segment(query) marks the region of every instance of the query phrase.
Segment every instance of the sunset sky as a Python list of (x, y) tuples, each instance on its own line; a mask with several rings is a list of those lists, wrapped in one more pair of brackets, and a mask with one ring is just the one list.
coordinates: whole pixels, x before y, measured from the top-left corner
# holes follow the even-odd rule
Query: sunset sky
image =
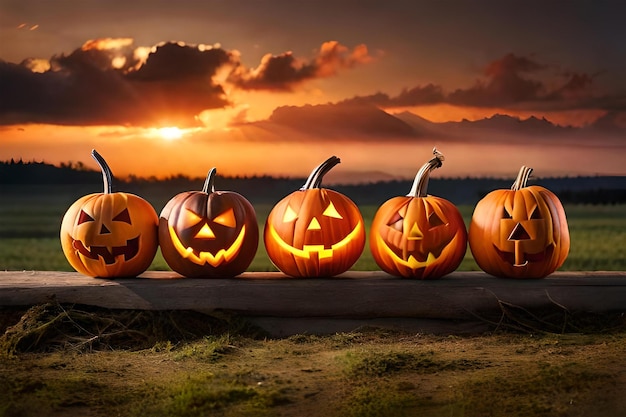
[[(305, 177), (316, 164), (334, 153), (343, 160), (339, 170), (352, 179), (410, 178), (436, 147), (447, 157), (439, 176), (515, 176), (521, 164), (533, 166), (537, 175), (626, 175), (626, 1), (514, 1), (332, 0), (303, 1), (285, 0), (172, 0), (1, 0), (0, 5), (0, 160), (19, 159), (56, 163), (81, 161), (96, 169), (88, 153), (95, 147), (108, 161), (116, 175), (165, 176), (180, 174), (202, 176), (214, 165), (224, 175), (270, 174)], [(494, 115), (511, 115), (523, 121), (545, 121), (552, 130), (533, 130), (493, 130)], [(477, 121), (487, 118), (493, 123), (483, 130), (446, 122)], [(426, 119), (410, 122), (408, 112)]]

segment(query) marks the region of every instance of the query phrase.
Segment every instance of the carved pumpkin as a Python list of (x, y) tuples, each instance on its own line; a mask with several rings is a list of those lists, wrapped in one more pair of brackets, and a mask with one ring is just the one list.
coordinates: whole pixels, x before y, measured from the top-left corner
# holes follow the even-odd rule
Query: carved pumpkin
[(471, 251), (477, 263), (485, 272), (498, 277), (519, 278), (542, 278), (552, 273), (563, 264), (569, 252), (570, 240), (565, 212), (558, 198), (550, 191), (543, 187), (535, 185), (526, 186), (533, 168), (521, 167), (517, 178), (510, 190), (494, 190), (479, 201), (474, 211), (469, 230), (469, 242)]
[(95, 277), (127, 277), (139, 275), (149, 267), (156, 253), (158, 244), (157, 233), (158, 217), (153, 207), (147, 201), (136, 195), (120, 192), (111, 192), (112, 172), (102, 157), (93, 149), (92, 154), (103, 172), (104, 192), (84, 196), (72, 204), (63, 217), (60, 233), (62, 249), (69, 263), (80, 273)]
[(346, 196), (338, 192), (321, 187), (322, 178), (331, 169), (340, 162), (339, 158), (333, 156), (314, 169), (302, 188), (287, 196), (275, 205), (269, 214), (264, 228), (264, 243), (269, 257), (276, 267), (286, 274), (295, 277), (329, 277), (345, 272), (355, 263), (362, 253), (365, 242), (365, 233), (363, 219), (357, 206)]
[(370, 249), (374, 259), (380, 268), (390, 274), (406, 278), (435, 279), (454, 271), (460, 264), (465, 254), (467, 245), (467, 235), (462, 216), (454, 204), (442, 198), (427, 195), (427, 185), (431, 170), (441, 167), (444, 156), (435, 149), (435, 157), (422, 166), (416, 176), (411, 190), (407, 196), (394, 197), (382, 204), (375, 214), (370, 231)]
[(187, 277), (230, 277), (238, 275), (245, 271), (254, 258), (258, 246), (259, 234), (255, 211), (249, 201), (239, 194), (231, 191), (215, 191), (214, 182), (216, 169), (212, 168), (208, 174), (202, 190), (181, 193), (171, 199), (162, 210), (159, 221), (159, 241), (163, 257), (171, 269)]

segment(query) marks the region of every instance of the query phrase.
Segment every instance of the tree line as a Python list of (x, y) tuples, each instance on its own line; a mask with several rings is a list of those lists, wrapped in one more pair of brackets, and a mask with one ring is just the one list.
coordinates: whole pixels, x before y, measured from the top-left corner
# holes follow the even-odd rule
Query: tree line
[[(94, 190), (100, 190), (102, 182), (102, 172), (86, 168), (82, 163), (67, 162), (57, 166), (42, 162), (26, 162), (12, 159), (0, 163), (0, 185), (55, 184), (94, 184)], [(564, 204), (626, 204), (626, 176), (591, 176), (586, 177), (544, 178), (532, 181), (554, 191)], [(225, 177), (221, 176), (216, 179), (216, 189), (236, 191), (254, 202), (274, 202), (304, 185), (305, 178), (294, 178), (263, 176), (241, 177)], [(429, 193), (448, 199), (456, 204), (474, 204), (491, 190), (510, 188), (513, 179), (481, 178), (471, 178), (431, 178), (429, 185)], [(340, 184), (324, 185), (347, 195), (358, 204), (379, 204), (389, 198), (407, 194), (413, 180), (394, 180), (360, 184)], [(192, 178), (181, 174), (164, 179), (132, 177), (114, 180), (114, 190), (141, 193), (147, 190), (159, 190), (164, 194), (175, 194), (179, 192), (202, 189), (204, 178)]]

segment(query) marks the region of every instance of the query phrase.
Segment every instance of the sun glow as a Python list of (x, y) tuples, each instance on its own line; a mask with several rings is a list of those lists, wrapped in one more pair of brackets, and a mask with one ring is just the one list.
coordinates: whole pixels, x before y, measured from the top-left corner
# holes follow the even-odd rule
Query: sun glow
[(180, 139), (183, 136), (184, 132), (180, 128), (176, 127), (164, 127), (158, 129), (158, 133), (161, 138), (168, 141)]

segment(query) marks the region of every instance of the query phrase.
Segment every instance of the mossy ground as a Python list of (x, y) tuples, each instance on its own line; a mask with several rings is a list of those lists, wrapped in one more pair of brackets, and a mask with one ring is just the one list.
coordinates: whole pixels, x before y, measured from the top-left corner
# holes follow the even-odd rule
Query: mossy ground
[(0, 416), (268, 416), (399, 416), (573, 416), (622, 416), (626, 403), (623, 393), (626, 388), (626, 332), (613, 326), (611, 331), (560, 334), (540, 332), (502, 332), (473, 336), (440, 336), (404, 333), (378, 329), (324, 336), (300, 335), (279, 339), (265, 338), (262, 333), (229, 316), (208, 316), (185, 312), (176, 313), (114, 312), (51, 304), (22, 311), (3, 311), (0, 344)]

